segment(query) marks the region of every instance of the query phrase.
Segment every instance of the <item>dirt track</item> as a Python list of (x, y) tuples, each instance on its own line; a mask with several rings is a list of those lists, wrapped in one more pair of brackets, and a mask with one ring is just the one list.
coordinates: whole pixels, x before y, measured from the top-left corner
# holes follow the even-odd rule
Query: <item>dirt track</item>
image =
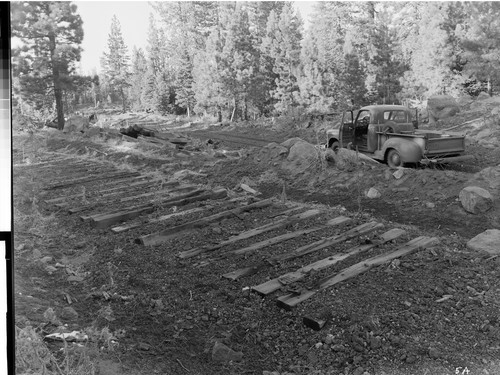
[[(46, 317), (49, 306), (69, 330), (86, 330), (94, 341), (88, 344), (90, 358), (100, 363), (101, 373), (236, 374), (261, 374), (265, 371), (294, 374), (421, 374), (455, 374), (458, 367), (474, 373), (499, 373), (500, 323), (498, 313), (500, 304), (499, 261), (467, 250), (465, 242), (494, 222), (491, 217), (464, 215), (455, 199), (459, 186), (473, 176), (471, 172), (431, 170), (408, 172), (408, 180), (397, 185), (384, 177), (386, 167), (363, 167), (356, 172), (328, 170), (326, 174), (293, 178), (255, 159), (256, 148), (239, 159), (219, 159), (209, 154), (138, 152), (142, 145), (94, 142), (77, 135), (44, 137), (17, 136), (14, 141), (14, 156), (16, 276), (16, 327), (36, 326), (41, 335), (57, 332), (57, 324)], [(388, 263), (318, 293), (288, 312), (275, 305), (278, 297), (294, 291), (314, 289), (321, 280), (370, 257), (391, 252), (418, 236), (436, 237), (439, 243)], [(396, 241), (350, 257), (334, 265), (305, 274), (303, 278), (263, 298), (247, 289), (334, 254), (344, 254), (359, 245), (376, 243), (379, 234), (395, 227), (407, 232)], [(383, 228), (339, 243), (300, 258), (277, 263), (267, 263), (256, 272), (232, 282), (221, 275), (257, 264), (327, 237), (335, 237), (372, 220), (382, 224)], [(231, 215), (192, 230), (181, 231), (154, 246), (143, 246), (135, 239), (250, 204), (273, 197), (273, 205)], [(247, 231), (285, 219), (313, 208), (320, 214), (189, 258), (178, 258), (180, 253), (212, 246)], [(137, 223), (132, 229), (114, 234), (110, 229), (122, 225), (118, 222), (101, 227), (96, 215), (146, 207), (124, 224)], [(317, 227), (321, 229), (241, 255), (230, 253), (275, 237)], [(228, 198), (195, 200), (182, 205), (177, 198), (197, 189), (213, 190), (221, 187), (227, 190)], [(241, 360), (227, 363), (214, 361), (211, 354), (217, 340), (243, 354)], [(230, 145), (263, 145), (254, 137), (217, 133), (197, 132), (199, 136), (218, 138)], [(384, 194), (384, 201), (373, 201), (362, 196), (363, 189), (376, 185)], [(318, 332), (303, 324), (304, 316), (326, 321), (326, 325)], [(342, 225), (322, 227), (328, 220), (344, 216), (351, 221)], [(255, 197), (238, 188), (243, 181), (263, 194)], [(183, 169), (195, 172), (183, 175), (174, 183), (172, 176)], [(114, 334), (113, 340), (102, 339), (105, 326)], [(79, 317), (67, 313), (66, 307), (73, 307)], [(54, 352), (61, 346), (57, 343), (49, 343)], [(79, 216), (95, 216), (84, 222)], [(297, 212), (282, 213), (297, 206)], [(158, 185), (141, 182), (159, 180)], [(157, 221), (165, 214), (173, 217)]]

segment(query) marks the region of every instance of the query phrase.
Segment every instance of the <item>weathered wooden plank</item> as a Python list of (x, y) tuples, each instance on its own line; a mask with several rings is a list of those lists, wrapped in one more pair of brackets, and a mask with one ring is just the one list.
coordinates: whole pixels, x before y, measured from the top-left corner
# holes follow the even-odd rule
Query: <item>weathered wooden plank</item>
[(314, 209), (316, 210), (309, 210), (303, 213), (274, 222), (243, 232), (236, 236), (234, 236), (225, 241), (223, 241), (216, 245), (205, 248), (198, 248), (192, 249), (179, 253), (177, 257), (184, 258), (189, 258), (205, 252), (208, 252), (216, 250), (224, 246), (246, 239), (274, 230), (278, 229), (309, 218), (316, 216), (320, 214), (320, 210)]
[(152, 196), (159, 194), (166, 193), (177, 193), (187, 191), (191, 191), (195, 189), (197, 189), (197, 187), (193, 185), (187, 185), (174, 189), (170, 189), (172, 188), (159, 190), (128, 197), (124, 197), (120, 199), (120, 202), (127, 202), (129, 201)]
[(196, 228), (200, 228), (214, 222), (219, 221), (230, 216), (255, 209), (269, 206), (274, 203), (271, 198), (266, 200), (260, 201), (255, 203), (229, 210), (203, 218), (170, 228), (165, 230), (140, 237), (135, 240), (138, 243), (145, 245), (155, 245), (166, 241), (182, 233), (182, 232)]
[(319, 291), (328, 288), (341, 282), (365, 272), (376, 266), (382, 265), (387, 262), (410, 254), (435, 244), (439, 242), (438, 238), (421, 236), (410, 241), (395, 251), (390, 253), (376, 256), (360, 262), (353, 265), (332, 276), (325, 278), (319, 282), (318, 288), (311, 290), (305, 290), (301, 293), (292, 293), (279, 297), (277, 301), (278, 306), (286, 309), (290, 309), (302, 302), (310, 298)]
[(342, 242), (354, 237), (371, 232), (383, 226), (383, 225), (375, 222), (371, 222), (370, 225), (364, 224), (351, 229), (344, 233), (308, 244), (288, 253), (281, 255), (271, 257), (265, 262), (261, 262), (245, 268), (239, 269), (225, 274), (222, 276), (234, 280), (242, 277), (251, 275), (266, 267), (279, 261), (287, 260), (303, 256), (312, 252), (320, 250), (326, 247), (325, 244), (331, 245)]
[(317, 226), (312, 228), (300, 230), (285, 234), (262, 241), (251, 245), (244, 248), (235, 250), (225, 253), (226, 254), (234, 254), (238, 255), (247, 254), (269, 246), (273, 245), (295, 238), (318, 231), (324, 229), (328, 226), (334, 226), (347, 223), (352, 219), (345, 217), (341, 216), (330, 220), (325, 224), (327, 225)]
[(148, 224), (155, 223), (168, 220), (177, 218), (193, 213), (205, 211), (205, 208), (194, 208), (187, 210), (183, 211), (161, 216), (157, 218), (147, 220), (146, 222), (136, 223), (131, 223), (131, 224), (114, 227), (110, 230), (115, 233), (119, 233), (123, 232)]
[[(102, 197), (100, 201), (90, 203), (76, 207), (72, 207), (68, 209), (68, 213), (71, 214), (82, 212), (93, 209), (97, 207), (105, 206), (110, 204), (128, 202), (126, 201), (134, 200), (157, 194), (163, 194), (168, 195), (173, 191), (170, 189), (163, 189), (150, 193), (146, 193), (129, 197), (123, 198), (123, 192), (118, 192)], [(69, 206), (67, 202), (60, 204), (55, 205), (59, 207), (64, 207)]]
[[(171, 193), (176, 193), (183, 192), (187, 190), (189, 191), (196, 190), (196, 186), (192, 185), (174, 189), (168, 188), (147, 193), (132, 196), (124, 197), (122, 196), (124, 195), (122, 191), (114, 192), (116, 193), (101, 196), (101, 201), (95, 202), (75, 207), (68, 209), (68, 213), (72, 214), (89, 210), (101, 206), (121, 202), (126, 202), (136, 200), (147, 197), (158, 195), (162, 195), (171, 196)], [(65, 203), (61, 204), (56, 204), (56, 206), (61, 207), (66, 207), (69, 203)], [(172, 197), (173, 199), (178, 197)]]
[(321, 250), (325, 248), (348, 240), (355, 237), (365, 234), (367, 234), (375, 230), (382, 228), (383, 224), (374, 221), (362, 224), (343, 233), (308, 244), (297, 249), (274, 260), (283, 261), (293, 259), (299, 257)]
[(137, 176), (141, 174), (138, 172), (116, 172), (118, 173), (97, 176), (93, 176), (79, 179), (71, 180), (67, 181), (63, 183), (52, 185), (44, 188), (45, 190), (49, 190), (70, 187), (76, 185), (88, 183), (106, 179), (118, 179)]
[[(108, 193), (125, 190), (133, 187), (137, 187), (144, 186), (150, 184), (158, 183), (162, 180), (154, 180), (147, 176), (143, 175), (129, 178), (118, 181), (114, 181), (102, 184), (101, 188), (109, 185), (113, 185), (115, 187), (109, 189), (99, 190), (94, 189), (85, 191), (86, 196), (90, 198), (96, 196), (106, 196), (105, 192)], [(49, 204), (53, 204), (62, 202), (66, 201), (70, 201), (77, 198), (82, 198), (82, 192), (74, 194), (62, 196), (55, 198), (44, 200), (45, 203)], [(180, 183), (176, 181), (177, 185)], [(146, 181), (142, 180), (149, 179)]]
[(165, 206), (172, 202), (177, 202), (180, 200), (190, 197), (206, 193), (207, 190), (199, 189), (192, 192), (185, 194), (181, 196), (171, 197), (160, 200), (150, 201), (144, 204), (129, 207), (126, 209), (121, 208), (110, 211), (103, 213), (91, 215), (79, 216), (84, 221), (89, 221), (104, 215), (110, 215), (115, 213), (119, 213), (124, 211), (131, 210), (152, 206), (154, 204), (158, 204), (156, 205), (162, 204), (165, 208)]
[[(132, 219), (142, 214), (152, 213), (157, 207), (153, 202), (148, 205), (146, 205), (129, 210), (107, 215), (103, 215), (99, 217), (94, 217), (91, 221), (92, 226), (99, 228), (105, 228), (117, 223)], [(207, 193), (188, 197), (176, 200), (169, 200), (168, 203), (163, 202), (162, 206), (174, 206), (172, 205), (181, 206), (197, 201), (209, 199), (220, 199), (227, 196), (227, 191), (224, 189), (219, 189)]]
[(296, 271), (290, 272), (265, 282), (256, 286), (251, 287), (252, 290), (264, 296), (282, 288), (282, 286), (298, 281), (306, 277), (309, 272), (316, 271), (332, 266), (350, 257), (367, 251), (390, 241), (397, 239), (406, 233), (403, 229), (395, 228), (384, 233), (379, 236), (379, 240), (368, 244), (359, 245), (352, 248), (345, 253), (341, 253), (333, 255), (297, 269)]

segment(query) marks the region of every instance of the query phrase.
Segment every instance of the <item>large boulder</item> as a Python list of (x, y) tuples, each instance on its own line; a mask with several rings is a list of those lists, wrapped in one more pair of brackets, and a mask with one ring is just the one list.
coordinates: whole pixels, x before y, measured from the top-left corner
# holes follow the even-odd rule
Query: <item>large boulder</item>
[(445, 119), (451, 117), (460, 112), (459, 106), (455, 99), (451, 96), (447, 95), (437, 95), (430, 97), (427, 101), (427, 108), (429, 116), (429, 122), (433, 124), (436, 120)]
[(489, 254), (494, 255), (500, 254), (500, 230), (496, 229), (489, 229), (473, 238), (467, 243), (467, 247), (473, 250), (485, 252)]
[(469, 186), (461, 190), (459, 194), (459, 198), (464, 209), (468, 212), (475, 214), (483, 213), (491, 209), (493, 205), (493, 199), (490, 193), (486, 190), (477, 186)]
[(292, 175), (302, 173), (308, 170), (313, 170), (315, 165), (321, 163), (319, 150), (313, 145), (301, 139), (295, 138), (297, 139), (288, 140), (281, 144), (285, 147), (290, 146), (288, 154), (284, 168), (290, 171)]
[(85, 131), (89, 126), (89, 118), (84, 116), (78, 116), (80, 115), (76, 116), (73, 116), (67, 120), (66, 119), (63, 131), (64, 132), (85, 132)]

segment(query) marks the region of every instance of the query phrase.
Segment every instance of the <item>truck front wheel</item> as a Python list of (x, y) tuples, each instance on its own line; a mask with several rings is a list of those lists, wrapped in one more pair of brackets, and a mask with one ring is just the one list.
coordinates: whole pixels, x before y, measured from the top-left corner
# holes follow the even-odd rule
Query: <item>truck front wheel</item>
[(338, 153), (340, 146), (340, 145), (338, 141), (333, 141), (332, 143), (331, 141), (330, 148), (336, 153)]
[(394, 149), (390, 149), (387, 154), (387, 163), (389, 167), (394, 168), (400, 167), (403, 166), (403, 163), (400, 155), (398, 151)]

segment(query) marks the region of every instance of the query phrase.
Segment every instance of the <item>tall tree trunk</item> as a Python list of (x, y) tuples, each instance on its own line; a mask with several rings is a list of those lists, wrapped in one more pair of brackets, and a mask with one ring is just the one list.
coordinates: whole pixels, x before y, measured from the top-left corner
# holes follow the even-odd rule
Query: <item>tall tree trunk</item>
[(49, 36), (50, 50), (51, 59), (53, 76), (54, 92), (56, 105), (58, 128), (61, 131), (64, 127), (65, 121), (64, 116), (62, 96), (62, 92), (59, 67), (57, 59), (55, 55), (56, 45), (56, 40), (55, 36), (52, 32)]
[(125, 94), (123, 88), (124, 87), (120, 87), (120, 92), (122, 100), (122, 104), (123, 112), (127, 111), (126, 110), (125, 98)]
[(221, 108), (218, 104), (217, 109), (217, 121), (218, 123), (222, 122), (222, 113)]
[(236, 100), (234, 97), (233, 102), (233, 110), (230, 118), (230, 122), (233, 122), (234, 117), (236, 110)]

